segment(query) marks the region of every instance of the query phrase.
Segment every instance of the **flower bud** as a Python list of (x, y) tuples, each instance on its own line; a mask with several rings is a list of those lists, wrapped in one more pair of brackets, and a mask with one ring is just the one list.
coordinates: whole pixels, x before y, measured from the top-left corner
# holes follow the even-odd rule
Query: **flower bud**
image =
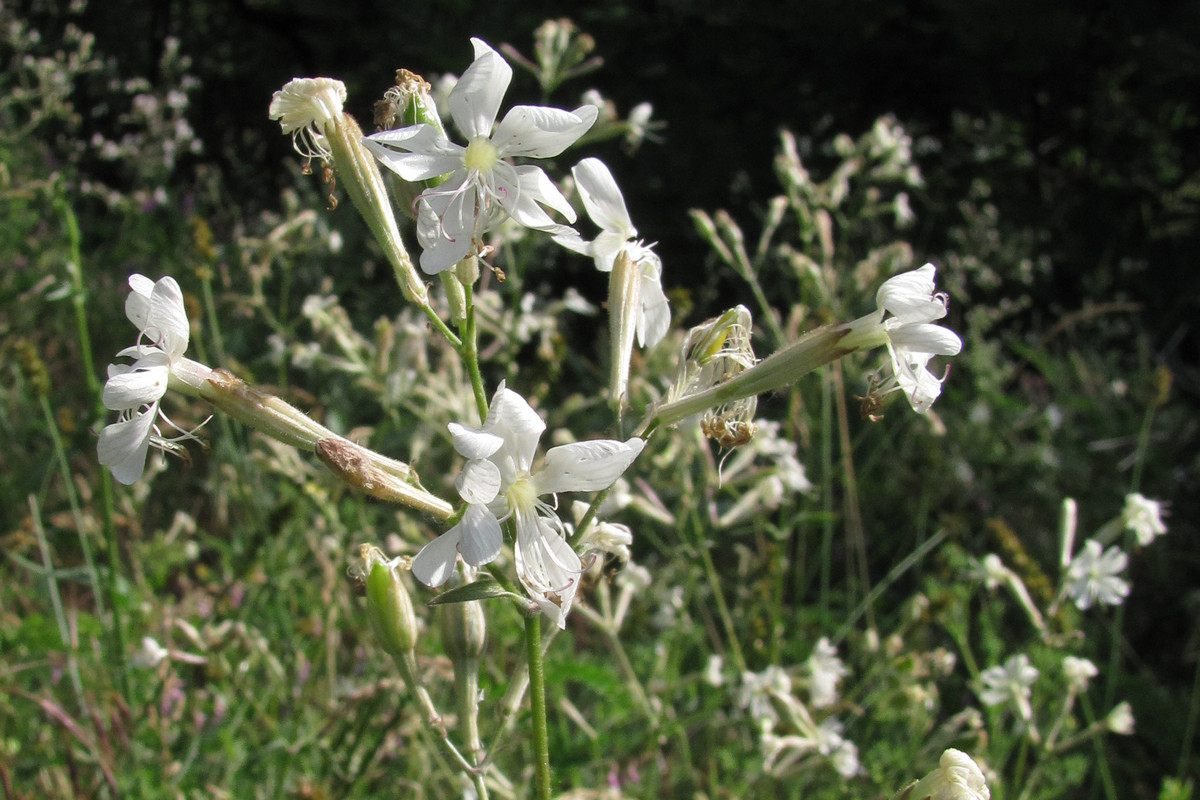
[(395, 564), (387, 559), (379, 548), (363, 544), (359, 550), (365, 563), (367, 608), (370, 624), (380, 644), (386, 652), (395, 657), (403, 656), (414, 649), (417, 632), (417, 625), (410, 597)]
[[(387, 131), (419, 124), (428, 124), (444, 135), (444, 127), (431, 92), (431, 86), (419, 75), (403, 68), (396, 71), (396, 82), (375, 105), (375, 124), (377, 131)], [(406, 181), (393, 171), (390, 175), (391, 187), (395, 195), (396, 207), (409, 216), (415, 218), (414, 208), (417, 197), (423, 190), (436, 186), (444, 181), (449, 173), (420, 181)]]
[(622, 407), (627, 389), (631, 357), (636, 331), (638, 312), (641, 306), (641, 288), (642, 282), (641, 269), (630, 256), (628, 250), (622, 250), (616, 257), (610, 274), (608, 300), (611, 368), (610, 383), (612, 401), (617, 408)]
[(487, 625), (482, 605), (478, 600), (458, 603), (448, 603), (443, 606), (441, 612), (441, 626), (443, 649), (455, 665), (477, 660), (482, 653), (486, 644)]

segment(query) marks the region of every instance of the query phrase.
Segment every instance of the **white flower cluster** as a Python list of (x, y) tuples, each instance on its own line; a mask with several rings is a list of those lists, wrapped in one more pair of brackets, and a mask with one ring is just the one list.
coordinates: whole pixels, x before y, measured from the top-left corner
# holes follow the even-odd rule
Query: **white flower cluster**
[[(844, 736), (844, 725), (833, 716), (826, 717), (818, 723), (807, 705), (793, 695), (791, 678), (784, 669), (773, 664), (760, 673), (744, 672), (738, 694), (738, 703), (758, 725), (761, 735), (760, 744), (764, 759), (764, 769), (773, 774), (786, 774), (815, 758), (825, 760), (840, 776), (849, 778), (860, 772), (857, 746)], [(810, 705), (815, 708), (827, 706), (836, 700), (836, 684), (847, 672), (828, 641), (822, 638), (804, 668), (811, 697)]]

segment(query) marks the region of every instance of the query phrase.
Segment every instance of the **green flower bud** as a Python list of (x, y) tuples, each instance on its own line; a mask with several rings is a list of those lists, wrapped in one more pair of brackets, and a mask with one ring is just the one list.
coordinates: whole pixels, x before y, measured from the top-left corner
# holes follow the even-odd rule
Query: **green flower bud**
[(466, 602), (445, 604), (442, 608), (440, 621), (444, 651), (456, 665), (478, 659), (482, 653), (486, 643), (486, 620), (480, 601), (468, 601)]
[(371, 626), (380, 644), (392, 657), (400, 657), (413, 651), (417, 633), (417, 626), (411, 599), (395, 564), (386, 558), (380, 548), (363, 544), (360, 551), (365, 564), (367, 608)]

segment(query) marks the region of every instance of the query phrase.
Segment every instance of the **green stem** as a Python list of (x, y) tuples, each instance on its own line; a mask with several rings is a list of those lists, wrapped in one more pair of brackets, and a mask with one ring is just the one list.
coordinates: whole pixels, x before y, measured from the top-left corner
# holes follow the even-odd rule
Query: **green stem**
[(32, 525), (38, 542), (47, 581), (48, 594), (55, 617), (62, 645), (65, 652), (67, 669), (80, 711), (85, 716), (88, 712), (88, 706), (85, 699), (75, 650), (57, 584), (57, 576), (41, 520), (40, 510), (35, 497), (31, 494), (28, 499)]
[[(114, 519), (114, 497), (111, 474), (103, 467), (100, 471), (101, 496), (100, 500), (101, 522), (105, 543), (105, 552), (108, 563), (107, 581), (104, 591), (106, 604), (112, 614), (112, 634), (110, 644), (110, 661), (116, 673), (116, 682), (123, 697), (129, 698), (129, 687), (125, 664), (125, 640), (122, 615), (117, 600), (120, 589), (120, 558)], [(95, 370), (86, 315), (86, 294), (82, 273), (81, 235), (76, 216), (65, 198), (60, 198), (56, 205), (62, 216), (67, 231), (69, 255), (66, 266), (72, 285), (72, 303), (83, 369), (89, 397), (94, 412), (102, 415), (107, 412), (101, 402), (102, 387)]]
[(488, 403), (479, 364), (476, 318), (471, 286), (464, 286), (467, 309), (466, 319), (461, 327), (462, 338), (459, 353), (467, 370), (480, 416), (481, 422), (486, 420), (488, 409)]
[(423, 304), (420, 308), (430, 321), (430, 324), (456, 349), (461, 349), (463, 345), (462, 340), (453, 332), (430, 306)]
[(721, 589), (718, 575), (702, 534), (697, 526), (692, 528), (697, 532), (694, 544), (701, 558), (702, 564), (716, 603), (729, 646), (739, 671), (746, 671), (747, 663), (742, 652), (730, 612)]
[(91, 547), (85, 530), (80, 503), (71, 476), (70, 468), (59, 428), (46, 396), (40, 395), (39, 400), (47, 428), (51, 437), (65, 492), (71, 509), (87, 571), (88, 577), (94, 593), (97, 612), (101, 619), (105, 613), (105, 606), (100, 588), (99, 577)]
[(478, 666), (475, 659), (469, 659), (469, 663), (455, 671), (456, 695), (459, 703), (460, 719), (462, 725), (464, 745), (468, 761), (476, 767), (477, 771), (471, 773), (471, 778), (476, 790), (478, 800), (487, 800), (488, 794), (481, 767), (483, 763), (483, 751), (478, 724), (478, 690)]
[(1157, 406), (1153, 403), (1148, 406), (1144, 415), (1142, 425), (1139, 431), (1136, 449), (1136, 456), (1130, 480), (1130, 492), (1138, 492), (1149, 442), (1152, 425)]
[(551, 800), (549, 748), (543, 661), (541, 646), (541, 613), (534, 613), (525, 618), (525, 635), (527, 662), (529, 667), (530, 695), (534, 750), (534, 771), (537, 800)]
[[(1107, 800), (1115, 800), (1118, 796), (1115, 785), (1108, 763), (1104, 745), (1103, 737), (1095, 737), (1093, 741), (1096, 763)], [(1088, 695), (1083, 693), (1080, 698), (1085, 717), (1090, 727), (1097, 723), (1095, 711)]]

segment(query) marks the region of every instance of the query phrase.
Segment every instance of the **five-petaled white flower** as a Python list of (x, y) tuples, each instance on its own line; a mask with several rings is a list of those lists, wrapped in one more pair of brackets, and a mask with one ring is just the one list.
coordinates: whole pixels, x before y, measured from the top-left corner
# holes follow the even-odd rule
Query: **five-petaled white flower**
[(927, 368), (932, 356), (955, 356), (961, 351), (962, 341), (954, 331), (933, 323), (946, 315), (948, 299), (945, 293), (935, 292), (935, 266), (929, 263), (918, 269), (892, 277), (883, 283), (877, 293), (877, 310), (851, 324), (851, 331), (842, 343), (863, 346), (884, 344), (888, 347), (893, 371), (892, 377), (883, 381), (875, 390), (883, 394), (898, 388), (904, 392), (914, 410), (924, 413), (940, 395), (942, 379)]
[(1093, 539), (1086, 542), (1083, 550), (1074, 557), (1068, 567), (1064, 591), (1082, 611), (1097, 602), (1103, 605), (1116, 605), (1121, 603), (1131, 590), (1129, 584), (1117, 575), (1127, 567), (1128, 557), (1116, 545), (1104, 550), (1099, 542)]
[(1139, 493), (1132, 493), (1126, 496), (1126, 503), (1121, 515), (1127, 529), (1135, 533), (1139, 544), (1143, 546), (1150, 544), (1157, 536), (1167, 533), (1167, 528), (1162, 518), (1164, 504), (1159, 501), (1150, 500)]
[(494, 395), (482, 428), (450, 423), (455, 450), (468, 459), (455, 483), (467, 507), (460, 522), (423, 548), (413, 560), (413, 574), (426, 585), (439, 586), (450, 577), (458, 554), (472, 567), (486, 564), (498, 557), (503, 541), (500, 521), (513, 517), (516, 530), (515, 555), (518, 575), (532, 598), (562, 627), (581, 573), (580, 560), (563, 537), (563, 525), (552, 506), (538, 498), (562, 492), (592, 492), (607, 488), (623, 473), (645, 446), (643, 439), (582, 441), (550, 448), (539, 469), (533, 470), (533, 460), (545, 423), (521, 396), (501, 385)]
[(452, 119), (468, 141), (466, 147), (450, 142), (442, 130), (424, 123), (374, 134), (364, 142), (382, 163), (407, 181), (422, 181), (450, 173), (443, 183), (422, 192), (417, 201), (418, 239), (424, 250), (419, 261), (425, 273), (438, 274), (481, 248), (480, 237), (508, 216), (525, 227), (557, 234), (569, 232), (569, 227), (556, 223), (542, 207), (547, 205), (574, 223), (576, 213), (542, 169), (534, 166), (514, 166), (503, 160), (510, 157), (550, 158), (558, 155), (589, 129), (599, 113), (594, 105), (584, 105), (572, 111), (540, 106), (516, 106), (510, 110), (492, 133), (499, 106), (511, 80), (512, 70), (502, 57), (480, 39), (474, 38), (475, 59), (452, 89), (448, 102)]
[(586, 241), (575, 233), (556, 236), (554, 241), (571, 250), (593, 258), (597, 268), (602, 272), (612, 272), (616, 258), (623, 250), (639, 272), (638, 308), (634, 310), (637, 341), (641, 347), (653, 346), (665, 336), (670, 324), (669, 304), (661, 286), (662, 264), (652, 247), (636, 239), (637, 231), (632, 223), (622, 194), (607, 166), (597, 158), (586, 158), (572, 169), (578, 191), (588, 215), (602, 230), (593, 241)]
[(837, 655), (837, 649), (829, 641), (827, 637), (821, 637), (816, 644), (813, 652), (805, 663), (805, 671), (808, 677), (811, 703), (814, 708), (822, 708), (832, 704), (839, 698), (837, 685), (849, 672), (845, 665)]
[(981, 685), (978, 692), (980, 698), (987, 706), (1013, 702), (1021, 719), (1029, 721), (1033, 715), (1030, 703), (1031, 687), (1040, 673), (1030, 662), (1026, 655), (1019, 654), (1009, 658), (1004, 664), (991, 667), (983, 671), (979, 677)]
[(1090, 680), (1099, 674), (1098, 669), (1094, 663), (1087, 659), (1073, 656), (1067, 656), (1063, 658), (1062, 670), (1071, 691), (1076, 692), (1086, 691)]
[(149, 445), (153, 442), (164, 446), (168, 443), (159, 436), (155, 420), (160, 416), (170, 424), (158, 408), (172, 377), (186, 386), (198, 387), (212, 370), (207, 367), (184, 357), (189, 339), (189, 325), (180, 288), (174, 279), (168, 276), (156, 282), (136, 273), (128, 278), (132, 290), (125, 303), (126, 316), (140, 330), (137, 344), (119, 351), (117, 357), (132, 357), (136, 359), (132, 365), (112, 364), (108, 366), (108, 379), (102, 392), (102, 401), (108, 409), (119, 412), (119, 420), (104, 427), (99, 433), (98, 457), (101, 464), (109, 467), (115, 479), (124, 484), (132, 484), (142, 476)]

